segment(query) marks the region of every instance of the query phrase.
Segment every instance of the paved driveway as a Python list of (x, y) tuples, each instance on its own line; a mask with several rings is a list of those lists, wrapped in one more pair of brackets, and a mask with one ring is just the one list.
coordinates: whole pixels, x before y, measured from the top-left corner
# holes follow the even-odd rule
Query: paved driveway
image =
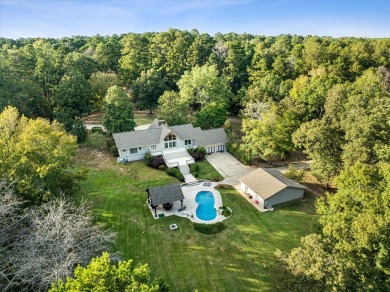
[(229, 153), (225, 152), (220, 153), (218, 152), (210, 155), (206, 155), (206, 160), (226, 179), (222, 182), (234, 185), (239, 183), (238, 179), (243, 176), (256, 169), (248, 166), (245, 166)]

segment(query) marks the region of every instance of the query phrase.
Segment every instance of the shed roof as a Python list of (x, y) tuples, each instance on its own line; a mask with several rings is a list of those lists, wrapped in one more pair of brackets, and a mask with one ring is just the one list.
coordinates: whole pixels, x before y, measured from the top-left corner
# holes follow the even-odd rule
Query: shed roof
[(286, 177), (280, 172), (276, 170), (268, 170), (259, 168), (242, 177), (240, 180), (242, 182), (246, 185), (253, 191), (265, 200), (271, 197), (282, 190), (288, 187), (294, 188), (305, 189), (305, 187), (297, 182)]
[(157, 187), (149, 188), (149, 194), (151, 201), (151, 205), (155, 206), (166, 203), (172, 203), (175, 201), (184, 199), (184, 197), (180, 184), (174, 183), (175, 184), (171, 184)]

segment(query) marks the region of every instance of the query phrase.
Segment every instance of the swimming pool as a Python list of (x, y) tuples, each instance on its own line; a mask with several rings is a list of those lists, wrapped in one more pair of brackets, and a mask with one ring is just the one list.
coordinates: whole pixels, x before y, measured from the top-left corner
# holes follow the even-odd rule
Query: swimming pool
[(213, 193), (209, 191), (200, 191), (202, 192), (198, 192), (195, 198), (195, 202), (199, 204), (196, 210), (196, 216), (200, 219), (206, 221), (212, 220), (216, 218), (217, 214), (216, 210), (214, 207), (215, 201)]

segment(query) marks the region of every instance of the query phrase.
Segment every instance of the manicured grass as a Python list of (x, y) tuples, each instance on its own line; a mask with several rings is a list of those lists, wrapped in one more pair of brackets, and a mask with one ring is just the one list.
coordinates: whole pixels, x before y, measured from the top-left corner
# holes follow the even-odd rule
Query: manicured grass
[(208, 179), (214, 181), (218, 181), (223, 180), (223, 178), (208, 161), (204, 160), (203, 161), (199, 161), (194, 165), (197, 165), (198, 171), (196, 176), (195, 177), (199, 179)]
[[(162, 276), (170, 286), (172, 291), (192, 291), (196, 288), (200, 291), (277, 291), (277, 279), (278, 271), (275, 265), (274, 253), (277, 248), (286, 251), (300, 244), (300, 237), (309, 233), (314, 218), (311, 197), (304, 202), (296, 202), (277, 208), (274, 212), (260, 213), (233, 189), (220, 189), (224, 205), (233, 209), (233, 216), (223, 222), (228, 226), (224, 231), (211, 235), (202, 234), (194, 230), (190, 220), (173, 216), (155, 220), (146, 204), (146, 188), (176, 181), (164, 172), (147, 167), (140, 162), (131, 163), (127, 165), (117, 165), (107, 162), (107, 159), (94, 160), (85, 153), (78, 160), (80, 166), (85, 166), (90, 170), (86, 181), (82, 183), (82, 188), (78, 198), (92, 202), (97, 221), (103, 223), (118, 232), (117, 249), (122, 252), (124, 259), (133, 259), (135, 265), (148, 262), (153, 277)], [(180, 227), (172, 232), (168, 226), (175, 223)]]

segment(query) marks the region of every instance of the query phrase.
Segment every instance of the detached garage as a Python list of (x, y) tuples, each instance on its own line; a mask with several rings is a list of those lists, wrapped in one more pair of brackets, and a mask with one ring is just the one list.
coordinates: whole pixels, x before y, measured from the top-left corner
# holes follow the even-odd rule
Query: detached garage
[(251, 196), (255, 203), (259, 204), (265, 208), (304, 197), (303, 196), (305, 187), (297, 182), (286, 177), (280, 172), (276, 170), (268, 170), (259, 168), (254, 171), (246, 175), (240, 179), (241, 184), (240, 186), (243, 191), (250, 196)]

